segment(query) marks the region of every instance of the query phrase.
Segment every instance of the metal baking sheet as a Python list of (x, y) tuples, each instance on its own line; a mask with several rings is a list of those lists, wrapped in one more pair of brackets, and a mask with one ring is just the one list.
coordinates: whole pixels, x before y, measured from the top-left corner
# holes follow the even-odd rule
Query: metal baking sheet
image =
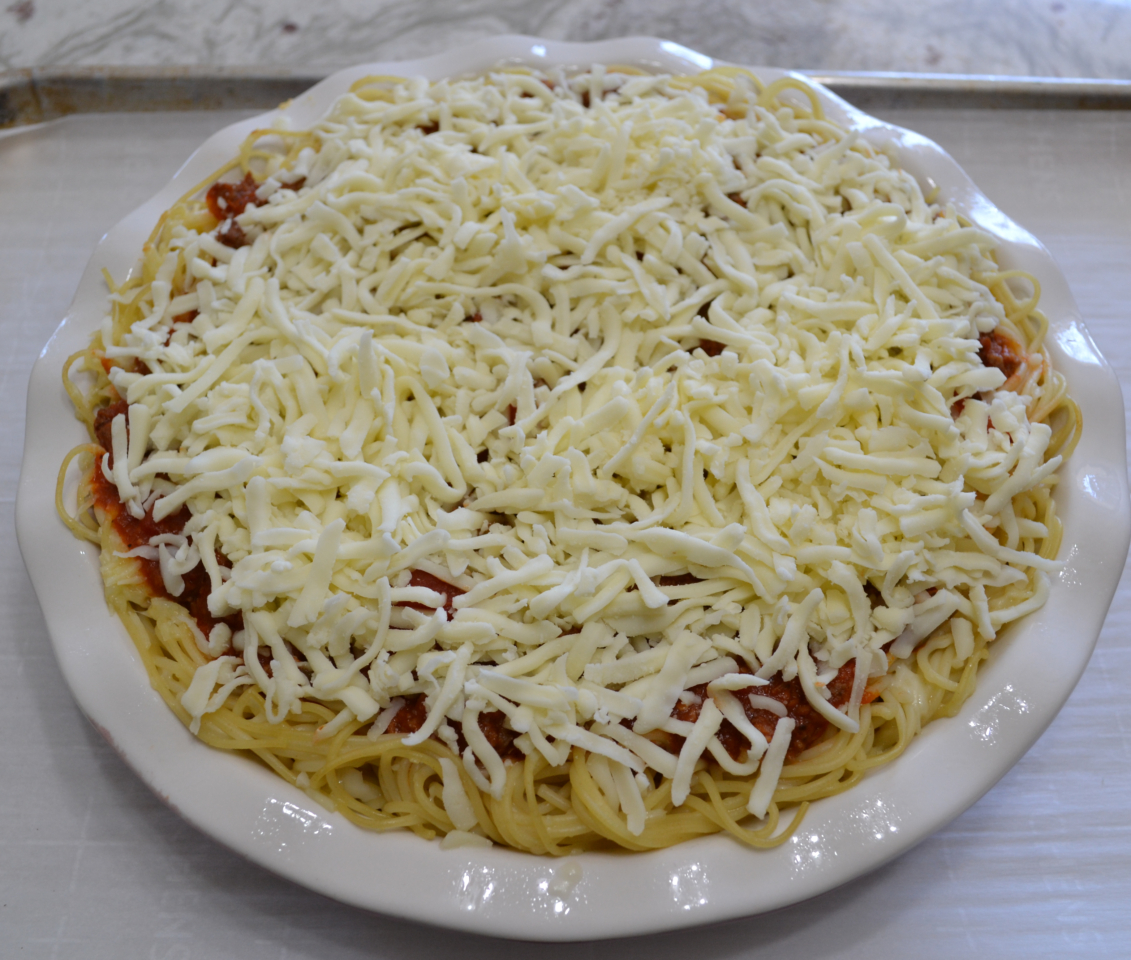
[[(0, 72), (0, 129), (34, 124), (78, 113), (269, 109), (298, 94), (324, 77), (324, 73), (263, 68), (171, 67), (49, 67)], [(917, 108), (1131, 110), (1131, 81), (976, 76), (964, 75), (808, 71), (809, 75), (865, 111)]]

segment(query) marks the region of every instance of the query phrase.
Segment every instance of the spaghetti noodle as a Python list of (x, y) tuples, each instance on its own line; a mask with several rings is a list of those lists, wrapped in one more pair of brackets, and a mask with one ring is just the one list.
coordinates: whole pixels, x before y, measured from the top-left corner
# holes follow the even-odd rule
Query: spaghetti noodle
[[(165, 213), (89, 348), (68, 360), (63, 379), (92, 440), (71, 452), (59, 473), (58, 509), (75, 534), (99, 544), (107, 601), (133, 637), (155, 690), (205, 744), (248, 754), (359, 825), (556, 855), (605, 845), (643, 851), (722, 830), (756, 848), (782, 843), (814, 800), (840, 792), (901, 753), (926, 721), (958, 711), (999, 628), (1043, 604), (1061, 533), (1051, 492), (1079, 433), (1080, 414), (1047, 356), (1037, 280), (996, 268), (991, 237), (924, 197), (915, 181), (857, 136), (825, 119), (815, 93), (791, 77), (766, 86), (742, 70), (670, 78), (597, 67), (573, 78), (512, 71), (442, 84), (374, 76), (358, 83), (312, 131), (257, 130), (235, 160)], [(83, 464), (77, 512), (63, 509), (64, 479), (72, 460)]]

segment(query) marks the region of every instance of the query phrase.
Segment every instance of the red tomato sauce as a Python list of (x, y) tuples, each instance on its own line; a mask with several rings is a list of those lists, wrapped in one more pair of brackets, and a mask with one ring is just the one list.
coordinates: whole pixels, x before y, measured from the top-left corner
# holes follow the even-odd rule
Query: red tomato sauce
[[(708, 356), (713, 357), (717, 356), (722, 353), (726, 346), (724, 343), (711, 339), (701, 338), (698, 344), (698, 348), (703, 350)], [(707, 319), (711, 300), (701, 306), (698, 311), (698, 316)]]
[(989, 333), (981, 335), (979, 339), (980, 345), (979, 356), (985, 366), (1000, 369), (1007, 379), (1013, 377), (1024, 361), (1025, 357), (1018, 344), (998, 327)]
[(694, 584), (703, 581), (690, 573), (684, 574), (660, 576), (656, 581), (659, 586), (678, 586)]
[(205, 200), (207, 207), (214, 217), (221, 222), (242, 214), (248, 205), (261, 205), (255, 194), (259, 185), (249, 171), (239, 183), (223, 182), (214, 183), (207, 192)]
[[(234, 219), (245, 211), (248, 206), (258, 206), (264, 203), (255, 195), (260, 185), (249, 171), (239, 183), (221, 182), (214, 183), (208, 190), (205, 200), (210, 213), (220, 221), (228, 224), (226, 229), (216, 234), (216, 238), (223, 244), (234, 249), (248, 245), (250, 241), (242, 228)], [(290, 184), (291, 189), (297, 189), (296, 185)]]
[[(462, 589), (422, 570), (413, 570), (410, 577), (409, 586), (430, 589), (445, 596), (443, 607), (450, 620), (454, 611), (453, 600), (466, 592)], [(409, 602), (397, 605), (408, 607), (427, 614), (433, 613), (436, 608), (413, 602)]]
[[(796, 721), (786, 759), (792, 759), (818, 742), (829, 728), (829, 722), (808, 702), (798, 677), (785, 682), (778, 673), (767, 685), (736, 692), (736, 696), (751, 724), (769, 740), (772, 738), (779, 716), (771, 711), (754, 708), (747, 697), (751, 693), (777, 700), (786, 710), (786, 716)], [(838, 670), (836, 677), (828, 685), (831, 705), (839, 708), (849, 701), (855, 674), (855, 661), (851, 660)], [(750, 743), (728, 720), (724, 720), (717, 736), (732, 758), (737, 760), (749, 749)], [(708, 696), (706, 683), (694, 687), (689, 690), (701, 699), (699, 703), (678, 700), (670, 715), (676, 719), (694, 723), (698, 718), (702, 708), (702, 701)], [(672, 743), (665, 746), (675, 752), (682, 746), (683, 737), (672, 737)]]
[[(513, 743), (519, 734), (505, 726), (505, 715), (500, 711), (485, 711), (479, 714), (478, 723), (481, 732), (498, 755), (505, 761), (520, 761), (526, 755)], [(412, 734), (423, 726), (427, 716), (424, 693), (405, 698), (405, 703), (394, 716), (386, 732), (397, 734)], [(448, 724), (456, 731), (458, 751), (462, 754), (467, 745), (460, 721), (447, 720)]]
[(247, 246), (250, 242), (241, 226), (233, 220), (229, 224), (226, 230), (217, 233), (216, 236), (220, 243), (231, 248), (236, 249)]
[[(504, 760), (518, 761), (524, 759), (524, 754), (514, 743), (518, 734), (505, 726), (505, 715), (500, 711), (481, 712), (478, 719), (479, 728), (498, 755)], [(453, 723), (460, 735), (460, 747), (461, 753), (465, 746), (461, 729), (458, 723)]]
[[(181, 534), (191, 515), (186, 507), (160, 520), (154, 520), (151, 506), (141, 518), (134, 517), (122, 504), (116, 486), (105, 479), (99, 461), (92, 471), (91, 486), (96, 505), (112, 522), (127, 551), (148, 544), (152, 537), (162, 534)], [(217, 623), (226, 623), (233, 632), (243, 629), (242, 612), (219, 618), (212, 616), (208, 608), (207, 599), (211, 589), (211, 580), (202, 563), (183, 575), (184, 591), (178, 596), (172, 596), (166, 589), (161, 575), (159, 561), (135, 557), (152, 595), (166, 598), (186, 608), (206, 637)], [(113, 466), (111, 432), (113, 419), (118, 415), (127, 413), (128, 405), (120, 400), (96, 412), (94, 424), (96, 439), (107, 453)], [(222, 566), (231, 567), (227, 558), (217, 550), (217, 561)]]
[[(500, 711), (484, 711), (479, 716), (479, 727), (490, 744), (504, 760), (521, 760), (525, 755), (513, 744), (518, 734), (505, 726), (505, 715)], [(427, 716), (424, 693), (405, 698), (405, 703), (393, 718), (386, 732), (405, 734), (416, 732), (423, 726)], [(465, 593), (463, 589), (422, 570), (412, 570), (409, 586), (428, 588), (445, 596), (444, 608), (450, 618), (453, 613), (453, 602), (455, 598)], [(448, 720), (449, 725), (457, 732), (459, 749), (461, 753), (466, 746), (460, 721)], [(430, 615), (435, 608), (412, 602), (398, 604)]]
[(423, 693), (405, 698), (405, 702), (391, 720), (386, 732), (396, 734), (407, 734), (414, 733), (422, 727), (427, 717), (427, 710)]

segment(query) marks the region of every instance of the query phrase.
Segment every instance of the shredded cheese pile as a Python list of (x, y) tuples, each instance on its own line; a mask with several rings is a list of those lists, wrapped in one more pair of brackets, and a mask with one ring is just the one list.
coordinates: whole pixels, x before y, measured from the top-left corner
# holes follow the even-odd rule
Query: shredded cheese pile
[[(758, 106), (758, 92), (740, 81), (727, 105), (713, 105), (703, 89), (666, 76), (628, 76), (596, 69), (565, 81), (509, 72), (452, 82), (375, 82), (339, 100), (290, 169), (272, 171), (237, 222), (250, 242), (237, 250), (182, 225), (156, 280), (137, 292), (144, 317), (123, 334), (103, 325), (112, 381), (130, 407), (113, 425), (113, 468), (102, 466), (132, 513), (168, 517), (187, 504), (193, 516), (182, 535), (164, 534), (140, 552), (159, 559), (167, 591), (179, 596), (185, 572), (202, 562), (210, 577), (213, 616), (242, 611), (246, 628), (235, 635), (222, 623), (197, 642), (212, 655), (182, 699), (196, 723), (242, 685), (258, 684), (278, 722), (312, 698), (341, 710), (324, 735), (357, 718), (380, 736), (408, 695), (427, 694), (427, 721), (406, 743), (436, 736), (457, 747), (450, 719), (463, 722), (465, 770), (484, 791), (500, 796), (505, 764), (478, 728), (480, 711), (503, 710), (522, 750), (564, 764), (573, 745), (603, 757), (632, 832), (643, 830), (650, 769), (673, 779), (673, 803), (686, 799), (697, 762), (709, 754), (731, 774), (760, 775), (748, 809), (765, 815), (794, 726), (783, 716), (770, 743), (747, 719), (740, 702), (772, 676), (799, 677), (809, 703), (838, 728), (855, 731), (864, 684), (904, 658), (945, 620), (965, 645), (1042, 604), (1051, 562), (1017, 548), (1020, 538), (1046, 536), (1043, 524), (1013, 515), (1012, 498), (1044, 480), (1061, 458), (1044, 459), (1051, 430), (1028, 421), (1025, 397), (1001, 388), (1004, 374), (980, 362), (978, 336), (1002, 322), (1002, 310), (985, 285), (993, 239), (925, 200), (915, 181), (853, 133), (784, 105)], [(990, 612), (985, 590), (1024, 581), (1037, 570), (1030, 601)], [(824, 685), (852, 658), (857, 672), (850, 703), (834, 708)], [(670, 716), (683, 691), (708, 682), (710, 695), (693, 724)], [(753, 744), (744, 760), (732, 759), (715, 736), (725, 717)], [(465, 590), (446, 608), (447, 595), (409, 582), (418, 569)], [(677, 757), (647, 738), (660, 729), (687, 738)], [(450, 761), (444, 789), (458, 813), (462, 788)], [(256, 653), (270, 650), (270, 676)]]

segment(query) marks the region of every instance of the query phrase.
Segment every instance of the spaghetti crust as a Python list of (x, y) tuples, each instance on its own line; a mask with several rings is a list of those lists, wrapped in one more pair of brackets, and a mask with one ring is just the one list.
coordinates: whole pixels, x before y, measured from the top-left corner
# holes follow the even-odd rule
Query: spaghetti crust
[[(843, 791), (902, 752), (926, 722), (958, 712), (999, 629), (1042, 605), (1062, 533), (1053, 498), (1057, 465), (1076, 445), (1081, 415), (1049, 359), (1036, 279), (993, 264), (990, 240), (948, 208), (927, 204), (913, 180), (823, 115), (817, 94), (792, 77), (769, 85), (732, 68), (672, 79), (601, 68), (573, 78), (511, 72), (441, 86), (379, 76), (360, 81), (314, 131), (256, 130), (234, 160), (162, 216), (130, 281), (111, 287), (111, 312), (88, 348), (67, 360), (63, 382), (92, 439), (70, 453), (59, 470), (58, 511), (75, 535), (99, 543), (107, 602), (129, 632), (155, 690), (204, 744), (248, 755), (360, 826), (557, 856), (594, 848), (653, 849), (722, 831), (755, 848), (783, 843), (814, 801)], [(475, 177), (505, 182), (488, 213), (475, 208)], [(593, 148), (591, 169), (550, 138), (553, 129)], [(64, 509), (64, 482), (73, 461), (81, 465), (77, 510)], [(817, 187), (836, 164), (852, 167), (828, 195)], [(644, 125), (656, 126), (649, 165), (638, 162)], [(690, 194), (686, 158), (704, 154)], [(935, 433), (928, 463), (915, 430)], [(746, 378), (749, 397), (720, 386)], [(624, 193), (607, 215), (595, 203)]]

